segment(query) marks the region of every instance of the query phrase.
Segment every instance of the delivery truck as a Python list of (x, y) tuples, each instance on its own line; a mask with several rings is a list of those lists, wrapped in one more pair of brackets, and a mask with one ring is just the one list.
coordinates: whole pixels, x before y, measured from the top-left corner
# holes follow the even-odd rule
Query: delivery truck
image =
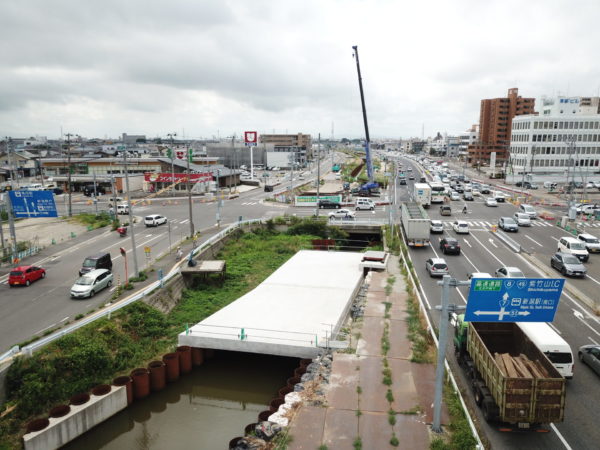
[(502, 424), (500, 429), (505, 431), (520, 430), (538, 430), (546, 424), (561, 422), (564, 418), (566, 381), (547, 357), (528, 337), (516, 323), (504, 322), (464, 322), (464, 315), (453, 315), (452, 320), (454, 327), (454, 346), (458, 362), (462, 366), (470, 380), (476, 404), (481, 408), (484, 418), (489, 422), (497, 422)]
[(431, 188), (429, 184), (425, 183), (414, 183), (414, 201), (418, 203), (425, 208), (429, 208), (431, 204)]
[(428, 215), (420, 204), (416, 202), (403, 202), (401, 205), (401, 221), (407, 245), (417, 247), (422, 247), (430, 244), (430, 221)]

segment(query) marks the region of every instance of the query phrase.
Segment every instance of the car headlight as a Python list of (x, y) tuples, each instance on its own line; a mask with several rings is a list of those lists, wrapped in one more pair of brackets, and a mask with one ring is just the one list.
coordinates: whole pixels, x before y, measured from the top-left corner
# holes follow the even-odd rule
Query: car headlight
[(573, 271), (568, 269), (567, 268), (566, 273), (570, 275), (573, 274)]

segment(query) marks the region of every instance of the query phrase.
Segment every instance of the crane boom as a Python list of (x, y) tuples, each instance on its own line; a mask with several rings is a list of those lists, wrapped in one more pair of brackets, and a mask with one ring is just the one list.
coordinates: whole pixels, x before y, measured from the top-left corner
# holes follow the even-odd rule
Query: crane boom
[[(374, 184), (374, 180), (373, 167), (371, 158), (370, 147), (370, 141), (367, 117), (361, 74), (359, 60), (358, 50), (357, 46), (352, 46), (357, 67), (358, 78), (362, 108), (363, 118), (366, 138), (365, 143), (365, 148), (367, 171), (368, 180), (368, 184), (370, 185)], [(376, 183), (374, 187), (377, 187)]]

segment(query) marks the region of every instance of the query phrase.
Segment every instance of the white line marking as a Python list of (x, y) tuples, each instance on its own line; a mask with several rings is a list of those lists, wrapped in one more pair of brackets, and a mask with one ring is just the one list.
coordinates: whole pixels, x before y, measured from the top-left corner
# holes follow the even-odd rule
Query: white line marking
[(458, 288), (459, 287), (455, 287), (456, 290), (462, 299), (465, 304), (467, 304), (467, 300), (466, 299), (462, 293)]
[(465, 237), (464, 239), (463, 237), (464, 242), (470, 247), (472, 248), (472, 246)]
[(477, 241), (481, 246), (501, 264), (501, 266), (506, 266), (501, 260), (484, 245), (483, 244), (482, 242), (473, 235), (470, 236)]
[(555, 327), (552, 323), (548, 322), (548, 325), (555, 330), (558, 334), (562, 334), (559, 329)]
[(541, 247), (543, 247), (543, 245), (536, 241), (532, 238), (527, 235), (525, 235), (525, 237), (532, 241), (536, 244)]
[(590, 325), (584, 320), (583, 313), (582, 315), (579, 311), (573, 310), (573, 312), (574, 316), (578, 319), (597, 335), (600, 336), (600, 332), (597, 331)]
[(600, 285), (600, 281), (599, 281), (587, 274), (586, 273), (586, 278), (587, 278), (591, 280), (597, 284)]
[(572, 450), (572, 447), (570, 446), (562, 435), (553, 423), (550, 424), (550, 425), (553, 430), (557, 435), (567, 450)]
[(489, 240), (488, 238), (488, 240), (492, 246), (496, 247), (494, 248), (498, 248), (498, 247), (494, 242), (494, 240), (490, 238)]
[(600, 344), (590, 337), (588, 335), (588, 338), (592, 343), (596, 345), (600, 345)]
[(56, 325), (58, 324), (55, 323), (45, 328), (38, 331), (33, 334), (34, 336), (43, 332), (55, 326)]

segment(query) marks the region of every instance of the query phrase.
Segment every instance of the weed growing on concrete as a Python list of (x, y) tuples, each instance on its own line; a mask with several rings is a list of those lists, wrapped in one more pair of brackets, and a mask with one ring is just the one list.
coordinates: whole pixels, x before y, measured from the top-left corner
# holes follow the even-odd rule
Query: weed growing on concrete
[(392, 382), (392, 377), (391, 379), (392, 374), (391, 370), (388, 368), (384, 368), (383, 372), (382, 370), (383, 378), (382, 383), (388, 386), (391, 386)]
[(381, 340), (382, 355), (386, 356), (390, 348), (389, 333), (389, 324), (386, 320), (386, 322), (384, 326), (383, 334)]
[(362, 388), (361, 386), (357, 386), (356, 388), (356, 392), (360, 395), (362, 392)]
[(399, 445), (399, 441), (395, 433), (392, 436), (391, 440), (390, 438), (390, 445), (397, 447)]
[(354, 450), (362, 450), (362, 440), (359, 435), (358, 437), (356, 437), (353, 443), (353, 446)]
[(363, 414), (362, 413), (360, 409), (357, 409), (355, 413), (356, 416), (359, 417)]
[(422, 412), (421, 406), (417, 405), (412, 408), (408, 410), (401, 411), (398, 413), (405, 415), (416, 415)]
[(394, 425), (396, 424), (396, 413), (393, 409), (389, 409), (391, 410), (388, 410), (388, 423), (393, 426)]
[(476, 441), (471, 431), (463, 409), (457, 394), (453, 390), (450, 386), (446, 385), (444, 394), (445, 400), (450, 416), (450, 423), (447, 427), (451, 432), (450, 444), (448, 448), (474, 448), (476, 444)]
[(389, 403), (392, 403), (394, 401), (394, 397), (391, 389), (388, 389), (386, 394), (386, 398)]
[(411, 287), (409, 291), (410, 284), (409, 282), (407, 285), (407, 290), (409, 294), (407, 301), (407, 309), (408, 317), (407, 321), (408, 327), (408, 338), (413, 343), (411, 361), (419, 363), (432, 363), (432, 358), (430, 348), (431, 345), (429, 336), (424, 325), (417, 299), (415, 297)]
[(319, 446), (318, 449), (319, 450), (328, 450), (328, 449), (327, 445), (323, 444)]

